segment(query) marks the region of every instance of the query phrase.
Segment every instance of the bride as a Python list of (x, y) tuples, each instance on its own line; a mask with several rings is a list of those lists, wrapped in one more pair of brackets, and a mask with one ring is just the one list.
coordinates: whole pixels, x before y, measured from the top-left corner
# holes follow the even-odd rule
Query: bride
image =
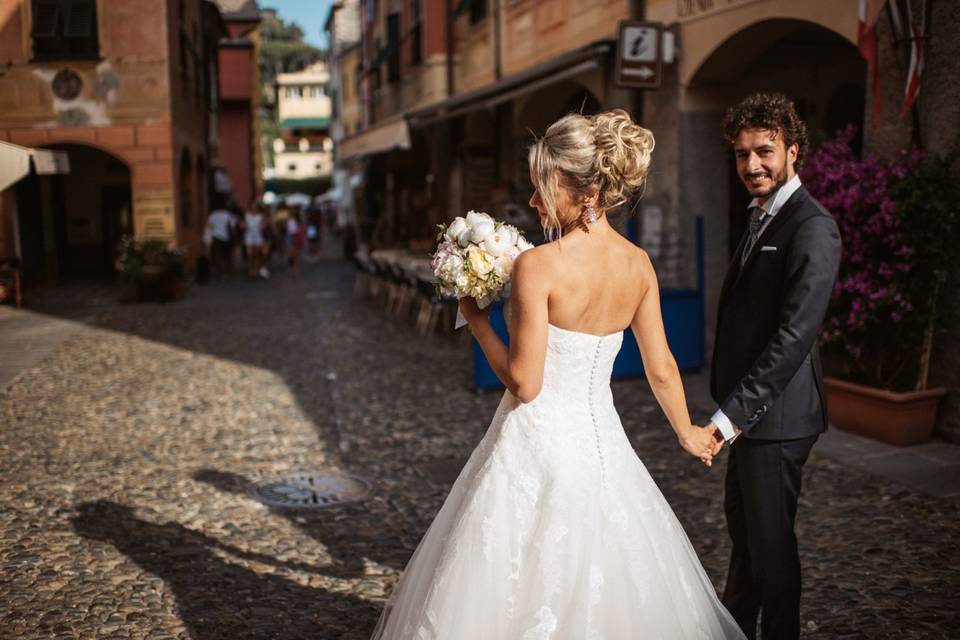
[(679, 522), (627, 439), (614, 406), (609, 381), (624, 329), (631, 326), (641, 351), (648, 380), (683, 449), (710, 464), (716, 445), (711, 431), (691, 425), (679, 372), (665, 340), (656, 276), (647, 254), (613, 230), (605, 216), (644, 184), (654, 145), (653, 135), (619, 110), (593, 116), (569, 115), (555, 122), (529, 151), (530, 176), (536, 191), (531, 199), (551, 242), (521, 254), (514, 266), (509, 348), (499, 339), (474, 301), (465, 298), (460, 307), (496, 374), (508, 388), (486, 434), (473, 453), (411, 559), (373, 634), (373, 640), (626, 640), (641, 638), (744, 638), (719, 600)]

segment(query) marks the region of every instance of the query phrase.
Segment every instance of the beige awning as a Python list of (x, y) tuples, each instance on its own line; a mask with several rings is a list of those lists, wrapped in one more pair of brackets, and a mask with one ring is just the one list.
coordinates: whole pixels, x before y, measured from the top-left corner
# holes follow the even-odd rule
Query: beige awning
[(46, 175), (66, 173), (70, 171), (69, 159), (66, 152), (43, 149), (34, 149), (0, 141), (0, 191), (4, 190), (30, 173), (32, 160), (34, 169), (38, 175)]
[(339, 145), (339, 157), (343, 160), (356, 158), (397, 149), (409, 149), (411, 145), (408, 124), (402, 116), (395, 119), (381, 123), (370, 129), (345, 139)]

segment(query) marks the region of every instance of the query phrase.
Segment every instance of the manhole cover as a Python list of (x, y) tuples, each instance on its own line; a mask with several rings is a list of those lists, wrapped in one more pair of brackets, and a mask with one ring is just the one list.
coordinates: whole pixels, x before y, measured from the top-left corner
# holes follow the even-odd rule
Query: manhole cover
[(313, 472), (304, 472), (291, 474), (254, 485), (251, 491), (254, 497), (261, 502), (270, 506), (292, 508), (320, 508), (355, 503), (365, 499), (370, 489), (369, 483), (362, 479), (350, 476), (328, 474)]

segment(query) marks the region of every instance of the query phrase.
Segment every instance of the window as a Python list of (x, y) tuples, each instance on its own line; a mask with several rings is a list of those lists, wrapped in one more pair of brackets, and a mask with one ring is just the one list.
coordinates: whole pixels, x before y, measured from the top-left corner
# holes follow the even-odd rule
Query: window
[(34, 59), (47, 60), (99, 59), (99, 48), (95, 0), (33, 0), (33, 27), (32, 31), (34, 54)]
[(299, 86), (292, 87), (285, 87), (285, 97), (292, 99), (302, 99), (303, 95), (303, 87)]
[(310, 98), (322, 98), (325, 94), (323, 86), (310, 86), (309, 89), (309, 94)]
[(421, 0), (411, 0), (411, 22), (410, 41), (411, 53), (410, 62), (412, 66), (420, 65), (423, 61), (422, 50), (422, 29)]
[(387, 81), (391, 83), (400, 81), (400, 17), (399, 13), (392, 13), (387, 15), (387, 36), (386, 59), (388, 67)]

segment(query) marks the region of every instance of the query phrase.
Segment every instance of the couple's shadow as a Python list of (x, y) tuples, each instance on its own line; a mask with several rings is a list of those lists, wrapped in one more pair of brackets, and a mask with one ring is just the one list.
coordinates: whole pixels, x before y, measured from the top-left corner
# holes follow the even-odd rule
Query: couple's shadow
[(138, 518), (130, 507), (105, 500), (80, 504), (72, 522), (77, 533), (87, 539), (109, 543), (145, 570), (161, 578), (175, 596), (179, 616), (192, 638), (199, 640), (252, 638), (257, 640), (270, 638), (353, 639), (368, 638), (379, 616), (379, 607), (352, 595), (303, 586), (282, 576), (255, 572), (223, 557), (230, 556), (273, 566), (329, 575), (325, 568), (312, 567), (242, 550), (175, 522), (158, 524)]

